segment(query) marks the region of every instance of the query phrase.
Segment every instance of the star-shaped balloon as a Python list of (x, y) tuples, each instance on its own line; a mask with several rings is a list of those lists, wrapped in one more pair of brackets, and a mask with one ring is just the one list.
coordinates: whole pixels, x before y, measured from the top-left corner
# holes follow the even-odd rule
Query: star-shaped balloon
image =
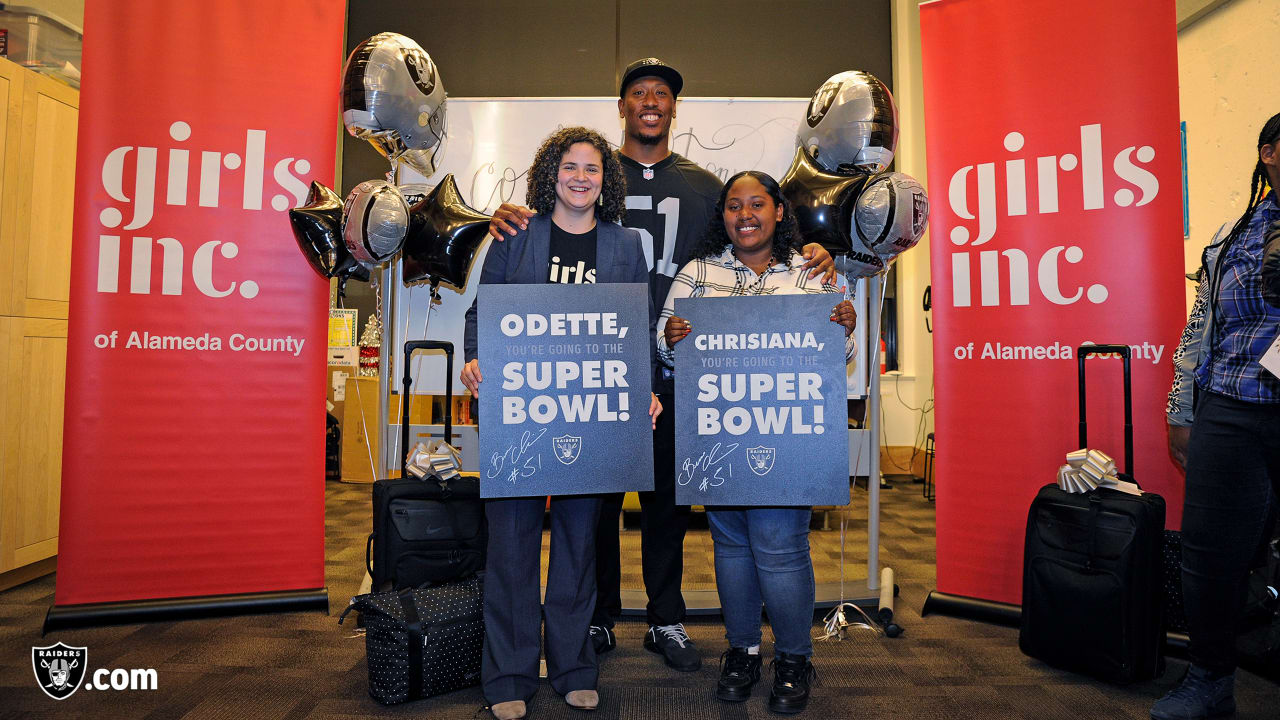
[(802, 148), (797, 148), (791, 165), (780, 184), (783, 193), (792, 206), (803, 242), (821, 244), (834, 256), (845, 256), (837, 264), (850, 277), (868, 277), (886, 269), (884, 261), (869, 249), (861, 239), (851, 233), (852, 214), (858, 197), (870, 176), (865, 174), (839, 175), (828, 173), (818, 168)]
[(437, 186), (423, 199), (411, 205), (409, 228), (403, 247), (402, 279), (406, 284), (429, 279), (433, 286), (443, 281), (461, 292), (465, 285), (472, 260), (487, 236), (490, 217), (468, 206), (463, 200), (452, 174), (447, 174)]
[(289, 216), (294, 235), (302, 254), (317, 272), (324, 278), (340, 277), (344, 281), (351, 276), (368, 281), (369, 273), (357, 263), (345, 246), (342, 234), (343, 201), (334, 191), (317, 181), (313, 181), (304, 204), (289, 211)]

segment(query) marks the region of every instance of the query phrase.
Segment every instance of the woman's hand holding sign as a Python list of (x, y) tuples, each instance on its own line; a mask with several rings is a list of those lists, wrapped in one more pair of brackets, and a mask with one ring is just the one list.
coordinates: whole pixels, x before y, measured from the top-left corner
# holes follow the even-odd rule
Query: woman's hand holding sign
[(663, 409), (661, 404), (655, 393), (651, 393), (651, 403), (649, 407), (649, 414), (651, 418), (652, 428), (656, 431), (656, 419), (661, 413)]
[(673, 315), (667, 321), (664, 330), (665, 339), (668, 346), (672, 347), (678, 342), (689, 334), (691, 330), (689, 323), (682, 318)]
[(845, 329), (845, 336), (847, 337), (851, 335), (856, 326), (856, 313), (851, 302), (845, 299), (834, 308), (830, 317), (831, 321), (842, 325)]
[(463, 366), (460, 373), (460, 379), (474, 397), (478, 398), (478, 386), (482, 380), (482, 376), (479, 368), (478, 359), (472, 359)]

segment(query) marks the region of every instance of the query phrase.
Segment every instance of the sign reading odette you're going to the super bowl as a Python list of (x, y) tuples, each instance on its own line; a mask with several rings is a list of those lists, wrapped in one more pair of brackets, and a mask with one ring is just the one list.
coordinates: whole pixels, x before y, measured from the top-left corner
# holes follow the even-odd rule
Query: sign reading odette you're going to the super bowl
[(788, 296), (676, 299), (675, 315), (688, 320), (693, 332), (676, 344), (676, 500), (678, 504), (767, 506), (840, 505), (849, 503), (848, 450), (844, 328), (828, 320), (838, 294)]
[(483, 497), (519, 497), (652, 490), (652, 429), (649, 415), (651, 344), (647, 287), (643, 284), (551, 285), (483, 285), (478, 291), (478, 356), (483, 381), (480, 387), (480, 453), (481, 493)]

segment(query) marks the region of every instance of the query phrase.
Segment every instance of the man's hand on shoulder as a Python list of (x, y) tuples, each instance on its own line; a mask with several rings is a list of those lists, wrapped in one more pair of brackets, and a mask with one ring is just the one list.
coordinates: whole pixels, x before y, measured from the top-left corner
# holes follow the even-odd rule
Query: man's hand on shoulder
[(810, 243), (801, 248), (801, 254), (807, 261), (801, 269), (810, 269), (809, 280), (821, 274), (823, 284), (834, 284), (837, 275), (832, 256), (827, 249), (816, 243)]
[(526, 207), (507, 203), (503, 203), (493, 214), (489, 227), (489, 234), (498, 241), (504, 241), (507, 236), (513, 236), (520, 230), (527, 229), (529, 219), (537, 215), (536, 211)]

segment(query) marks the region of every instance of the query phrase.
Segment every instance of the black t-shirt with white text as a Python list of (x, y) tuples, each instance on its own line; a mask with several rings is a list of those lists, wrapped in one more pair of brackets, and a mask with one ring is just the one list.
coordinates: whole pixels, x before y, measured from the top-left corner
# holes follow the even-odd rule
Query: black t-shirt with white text
[[(623, 226), (640, 231), (644, 251), (650, 272), (649, 287), (655, 313), (663, 307), (672, 281), (681, 267), (689, 262), (693, 248), (706, 231), (723, 184), (720, 178), (677, 153), (673, 153), (647, 169), (643, 164), (618, 153), (627, 185), (626, 208)], [(675, 390), (669, 370), (659, 364), (654, 377), (654, 392), (669, 393)]]
[(597, 228), (595, 227), (585, 233), (577, 234), (569, 233), (552, 222), (550, 232), (548, 282), (563, 284), (594, 284), (596, 276), (597, 252)]

